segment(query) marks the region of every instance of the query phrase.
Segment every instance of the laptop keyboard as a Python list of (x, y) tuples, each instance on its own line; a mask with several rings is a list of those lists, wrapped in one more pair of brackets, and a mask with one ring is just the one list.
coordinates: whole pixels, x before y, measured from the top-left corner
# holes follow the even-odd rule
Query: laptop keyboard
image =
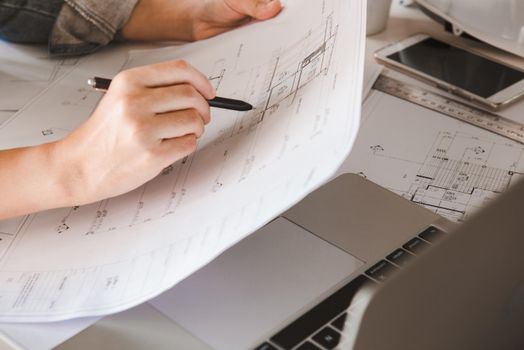
[(388, 255), (377, 263), (332, 294), (259, 346), (255, 350), (319, 350), (333, 349), (340, 343), (347, 316), (347, 311), (357, 292), (365, 286), (384, 282), (396, 271), (405, 266), (419, 254), (425, 250), (442, 237), (446, 233), (431, 225), (425, 230)]

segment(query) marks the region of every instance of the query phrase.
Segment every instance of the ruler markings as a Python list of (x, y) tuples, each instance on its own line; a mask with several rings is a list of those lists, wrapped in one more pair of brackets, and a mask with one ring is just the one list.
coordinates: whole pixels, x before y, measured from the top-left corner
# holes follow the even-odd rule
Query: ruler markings
[(520, 143), (524, 144), (524, 125), (506, 118), (473, 106), (468, 105), (448, 97), (410, 85), (395, 79), (381, 75), (374, 84), (373, 88), (377, 90), (412, 103), (460, 120), (492, 132)]

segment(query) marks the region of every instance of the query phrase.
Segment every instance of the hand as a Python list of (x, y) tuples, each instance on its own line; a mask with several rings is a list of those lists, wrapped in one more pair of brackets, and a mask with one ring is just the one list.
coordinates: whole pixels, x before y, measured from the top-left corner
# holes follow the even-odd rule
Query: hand
[(137, 68), (122, 72), (113, 79), (109, 89), (90, 118), (66, 138), (58, 143), (65, 157), (69, 161), (68, 187), (72, 198), (72, 205), (85, 204), (124, 193), (134, 189), (156, 176), (164, 168), (193, 152), (196, 148), (196, 144), (210, 118), (209, 106), (206, 100), (214, 97), (215, 91), (205, 76), (183, 61), (178, 60)]
[(274, 17), (281, 11), (282, 7), (280, 0), (140, 0), (132, 13), (130, 18), (122, 30), (124, 38), (134, 40), (182, 40), (187, 41), (204, 39), (221, 33), (237, 27), (252, 19), (265, 20)]

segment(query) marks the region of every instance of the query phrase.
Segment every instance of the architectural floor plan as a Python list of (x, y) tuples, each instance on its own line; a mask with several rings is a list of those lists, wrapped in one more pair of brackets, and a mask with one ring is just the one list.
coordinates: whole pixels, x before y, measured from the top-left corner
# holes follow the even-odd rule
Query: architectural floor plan
[(6, 120), (5, 115), (9, 113), (13, 114), (24, 106), (49, 86), (52, 82), (61, 77), (77, 65), (80, 60), (79, 58), (62, 58), (50, 59), (46, 46), (20, 45), (0, 41), (0, 50), (2, 54), (0, 58), (0, 125)]
[(363, 111), (363, 124), (355, 147), (345, 165), (344, 170), (357, 173), (453, 221), (460, 222), (507, 189), (524, 175), (524, 145), (514, 142), (440, 114), (375, 91), (367, 101)]
[[(150, 299), (181, 280), (297, 202), (332, 176), (348, 154), (358, 131), (364, 60), (365, 19), (363, 3), (343, 0), (313, 0), (305, 8), (300, 1), (289, 1), (284, 11), (273, 21), (255, 23), (208, 40), (184, 46), (133, 52), (128, 55), (108, 51), (89, 57), (63, 77), (58, 79), (38, 98), (0, 126), (0, 147), (5, 148), (50, 142), (64, 137), (91, 114), (102, 94), (86, 88), (86, 80), (94, 75), (112, 77), (121, 69), (178, 58), (183, 58), (208, 76), (220, 95), (245, 100), (256, 107), (247, 113), (216, 109), (195, 153), (165, 169), (154, 179), (131, 192), (88, 205), (57, 209), (0, 222), (0, 322), (50, 321), (116, 312)], [(348, 13), (355, 19), (347, 22)]]

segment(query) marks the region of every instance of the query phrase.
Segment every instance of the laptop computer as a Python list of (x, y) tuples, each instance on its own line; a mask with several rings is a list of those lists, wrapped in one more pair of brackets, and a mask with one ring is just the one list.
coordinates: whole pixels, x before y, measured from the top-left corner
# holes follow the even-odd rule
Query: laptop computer
[(524, 199), (524, 183), (517, 187), (469, 223), (456, 230), (452, 223), (356, 175), (347, 174), (339, 177), (311, 194), (298, 204), (267, 225), (224, 253), (211, 263), (155, 300), (119, 314), (108, 316), (61, 345), (56, 349), (264, 349), (364, 349), (399, 348), (418, 349), (471, 348), (465, 345), (495, 344), (501, 336), (507, 336), (509, 346), (518, 340), (517, 323), (524, 313), (524, 260), (518, 252), (523, 239), (517, 234), (524, 225), (524, 216), (519, 215), (519, 197)]
[(351, 319), (346, 325), (346, 343), (340, 348), (355, 349), (462, 349), (524, 349), (524, 255), (521, 250), (524, 245), (524, 219), (522, 203), (524, 203), (524, 182), (520, 182), (474, 217), (422, 255), (375, 291), (364, 296), (365, 300), (353, 310)]

